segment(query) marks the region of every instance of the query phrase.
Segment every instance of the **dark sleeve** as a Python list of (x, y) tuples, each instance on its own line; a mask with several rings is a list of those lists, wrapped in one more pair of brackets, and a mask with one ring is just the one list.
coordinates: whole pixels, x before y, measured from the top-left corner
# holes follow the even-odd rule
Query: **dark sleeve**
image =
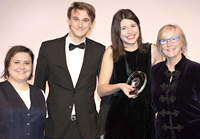
[(46, 82), (48, 79), (48, 64), (47, 55), (45, 43), (42, 43), (42, 44), (40, 48), (39, 55), (37, 61), (35, 76), (34, 85), (35, 85), (40, 88), (44, 91), (45, 91), (46, 83)]
[(105, 50), (105, 46), (103, 46), (102, 49), (101, 54), (101, 58), (99, 64), (98, 73), (98, 77), (99, 77), (101, 66), (102, 61)]
[(190, 72), (196, 71), (193, 73), (195, 73), (193, 78), (195, 82), (195, 84), (194, 82), (196, 90), (198, 97), (200, 102), (200, 64), (196, 63), (194, 64), (196, 64), (195, 69), (194, 69)]
[[(190, 72), (194, 72), (195, 73), (193, 79), (191, 80), (194, 80), (194, 85), (195, 87), (193, 88), (196, 93), (196, 94), (198, 98), (198, 105), (200, 102), (200, 64), (199, 64)], [(200, 131), (199, 133), (200, 129), (200, 120), (198, 115), (198, 119), (196, 119), (192, 121), (188, 122), (191, 124), (189, 124), (191, 128), (194, 131), (198, 138), (200, 138)], [(200, 108), (199, 105), (197, 109), (198, 109)]]

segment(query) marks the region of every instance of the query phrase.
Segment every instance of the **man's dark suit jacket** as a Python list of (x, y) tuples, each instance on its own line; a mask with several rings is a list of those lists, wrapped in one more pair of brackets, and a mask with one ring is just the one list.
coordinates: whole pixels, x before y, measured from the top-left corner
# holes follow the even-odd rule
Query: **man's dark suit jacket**
[(64, 133), (70, 122), (70, 118), (72, 110), (73, 102), (77, 106), (75, 107), (77, 119), (77, 125), (80, 131), (81, 136), (85, 139), (94, 139), (103, 134), (104, 124), (104, 120), (106, 112), (106, 105), (102, 100), (99, 115), (96, 109), (94, 98), (94, 92), (96, 88), (96, 77), (98, 76), (104, 51), (105, 51), (105, 46), (101, 45), (101, 44), (87, 38), (86, 39), (86, 45), (83, 63), (77, 83), (74, 89), (70, 74), (67, 67), (66, 59), (65, 44), (66, 36), (53, 40), (47, 41), (42, 43), (40, 50), (36, 68), (35, 80), (34, 84), (44, 90), (45, 88), (46, 81), (48, 81), (49, 87), (49, 95), (47, 100), (48, 114), (48, 118), (46, 122), (46, 136), (53, 138), (60, 138)]

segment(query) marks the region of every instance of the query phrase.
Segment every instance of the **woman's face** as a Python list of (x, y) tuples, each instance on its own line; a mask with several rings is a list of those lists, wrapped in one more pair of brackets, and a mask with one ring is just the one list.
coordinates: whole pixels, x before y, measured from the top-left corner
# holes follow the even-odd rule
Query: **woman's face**
[(120, 24), (121, 30), (121, 32), (120, 37), (125, 47), (135, 46), (133, 45), (138, 42), (137, 41), (137, 40), (139, 36), (139, 28), (136, 22), (132, 20), (128, 19), (123, 19)]
[[(161, 49), (163, 53), (166, 57), (168, 59), (178, 59), (176, 58), (180, 59), (181, 57), (181, 52), (182, 54), (181, 49), (182, 47), (180, 38), (179, 37), (177, 41), (173, 43), (173, 42), (172, 38), (171, 41), (169, 39), (165, 45), (161, 45)], [(167, 39), (174, 37), (179, 36), (179, 33), (174, 29), (169, 29), (165, 31), (162, 36), (161, 39)]]
[(26, 82), (30, 75), (31, 75), (32, 69), (32, 61), (31, 56), (27, 53), (23, 52), (19, 52), (17, 53), (11, 58), (9, 67), (8, 68), (9, 75), (8, 80), (14, 82), (12, 81), (17, 82)]

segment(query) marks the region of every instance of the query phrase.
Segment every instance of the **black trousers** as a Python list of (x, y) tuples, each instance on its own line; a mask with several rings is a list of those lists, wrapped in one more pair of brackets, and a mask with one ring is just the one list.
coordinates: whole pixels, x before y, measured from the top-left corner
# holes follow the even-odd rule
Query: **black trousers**
[[(60, 138), (55, 138), (45, 137), (45, 139), (85, 139), (83, 138), (82, 138), (78, 129), (76, 121), (71, 121), (69, 126), (68, 129), (67, 129), (65, 134), (62, 134), (64, 135)], [(100, 137), (96, 138), (99, 139), (100, 139)]]

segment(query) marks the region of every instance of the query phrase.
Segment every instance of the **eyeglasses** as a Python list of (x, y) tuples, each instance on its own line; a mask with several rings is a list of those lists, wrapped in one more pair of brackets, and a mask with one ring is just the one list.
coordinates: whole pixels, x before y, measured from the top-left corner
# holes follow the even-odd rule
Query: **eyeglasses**
[(166, 45), (168, 42), (169, 41), (172, 43), (176, 43), (178, 40), (179, 36), (174, 36), (176, 37), (172, 37), (168, 39), (160, 39), (159, 42), (161, 45)]

